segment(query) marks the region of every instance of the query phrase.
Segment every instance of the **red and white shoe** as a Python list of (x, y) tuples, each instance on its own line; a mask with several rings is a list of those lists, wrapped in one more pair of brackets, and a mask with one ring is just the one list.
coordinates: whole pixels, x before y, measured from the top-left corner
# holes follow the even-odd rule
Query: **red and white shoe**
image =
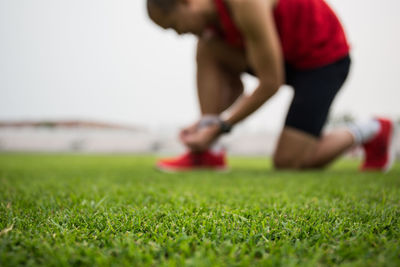
[(183, 171), (204, 170), (208, 170), (227, 171), (227, 168), (225, 152), (220, 152), (218, 153), (207, 150), (202, 152), (188, 152), (181, 156), (174, 158), (166, 159), (162, 159), (157, 162), (156, 167), (158, 169), (165, 172), (179, 172)]
[(379, 118), (377, 120), (380, 124), (381, 128), (377, 135), (371, 140), (363, 145), (364, 150), (365, 154), (365, 159), (361, 167), (361, 171), (381, 171), (385, 172), (389, 171), (393, 164), (395, 156), (394, 144), (394, 140), (395, 132), (396, 128), (393, 122), (387, 119)]

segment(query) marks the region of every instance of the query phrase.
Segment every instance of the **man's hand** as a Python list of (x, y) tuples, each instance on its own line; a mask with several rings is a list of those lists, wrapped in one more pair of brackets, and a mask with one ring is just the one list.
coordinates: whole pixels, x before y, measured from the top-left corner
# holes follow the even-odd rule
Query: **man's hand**
[(214, 124), (202, 127), (198, 127), (199, 122), (193, 125), (186, 128), (182, 130), (180, 134), (180, 138), (183, 144), (191, 150), (194, 151), (203, 151), (209, 148), (212, 144), (217, 139), (220, 134), (220, 127), (218, 124)]
[(199, 122), (197, 122), (189, 126), (182, 129), (179, 134), (179, 138), (183, 143), (184, 136), (185, 136), (195, 133), (197, 131), (199, 124)]

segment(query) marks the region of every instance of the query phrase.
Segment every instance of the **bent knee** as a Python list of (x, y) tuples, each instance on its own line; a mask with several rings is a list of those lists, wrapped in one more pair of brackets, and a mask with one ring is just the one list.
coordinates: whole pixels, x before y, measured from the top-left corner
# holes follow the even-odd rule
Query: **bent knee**
[(247, 59), (245, 53), (239, 50), (233, 48), (218, 40), (214, 39), (199, 39), (197, 46), (196, 61), (198, 65), (207, 62), (211, 62), (216, 63), (223, 67), (224, 69), (233, 73), (240, 73), (245, 71), (247, 67)]
[(222, 51), (224, 50), (219, 43), (219, 42), (213, 39), (208, 40), (206, 39), (199, 39), (197, 44), (196, 59), (197, 63), (201, 62), (205, 60), (211, 60), (219, 62), (223, 61), (224, 57), (224, 53), (221, 53), (221, 49)]
[(325, 167), (327, 165), (323, 164), (312, 164), (314, 163), (308, 161), (305, 157), (295, 157), (287, 156), (275, 155), (273, 159), (273, 167), (278, 170), (298, 170), (317, 169), (321, 169)]
[(198, 41), (197, 48), (196, 58), (197, 62), (198, 62), (207, 58), (211, 57), (215, 53), (209, 41), (203, 40), (201, 39)]
[(302, 165), (300, 160), (290, 155), (287, 155), (275, 154), (273, 160), (273, 165), (275, 169), (280, 170), (297, 170), (302, 168)]

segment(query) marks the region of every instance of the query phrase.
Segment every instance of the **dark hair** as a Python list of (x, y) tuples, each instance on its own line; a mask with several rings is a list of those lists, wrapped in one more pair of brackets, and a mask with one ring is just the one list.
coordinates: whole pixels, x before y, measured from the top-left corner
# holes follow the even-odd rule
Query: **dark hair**
[(147, 6), (148, 10), (153, 7), (159, 8), (160, 10), (166, 13), (167, 13), (171, 12), (174, 8), (178, 1), (179, 0), (147, 0)]

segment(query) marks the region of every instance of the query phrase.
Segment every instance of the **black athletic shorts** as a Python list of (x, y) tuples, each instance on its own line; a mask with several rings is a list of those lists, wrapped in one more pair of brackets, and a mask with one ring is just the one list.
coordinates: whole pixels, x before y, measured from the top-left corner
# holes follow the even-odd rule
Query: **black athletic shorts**
[[(288, 64), (285, 65), (286, 79), (285, 84), (290, 85), (294, 90), (294, 96), (286, 118), (285, 125), (302, 131), (319, 138), (323, 127), (327, 119), (331, 105), (336, 95), (344, 83), (348, 75), (351, 62), (350, 55), (334, 63), (322, 67), (309, 70), (299, 70), (294, 68)], [(253, 72), (249, 71), (250, 75)]]

